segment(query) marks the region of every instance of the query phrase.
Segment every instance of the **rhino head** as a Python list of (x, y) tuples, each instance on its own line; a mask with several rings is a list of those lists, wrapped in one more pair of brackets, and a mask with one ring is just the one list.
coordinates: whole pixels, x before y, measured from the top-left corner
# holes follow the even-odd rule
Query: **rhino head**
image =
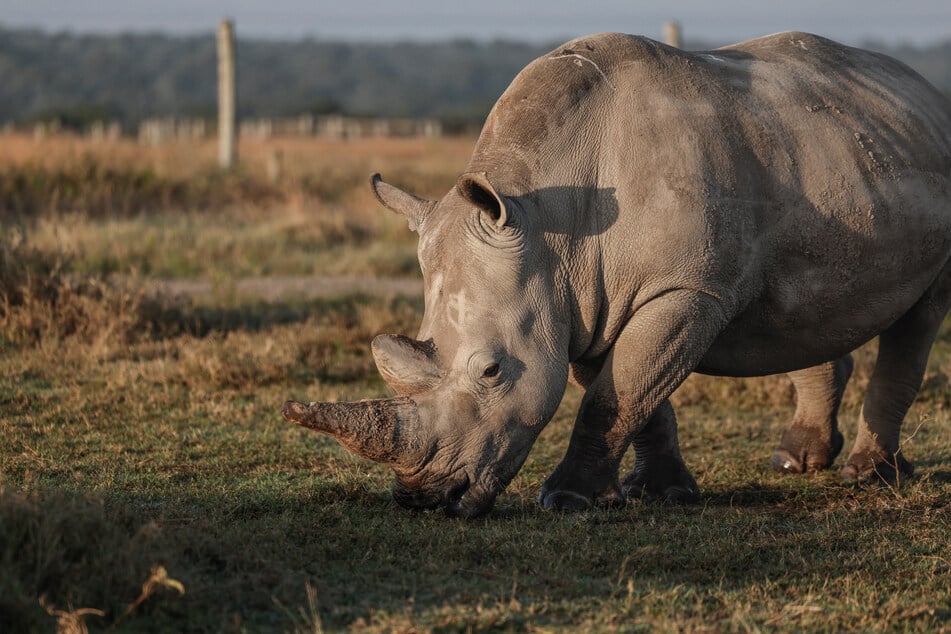
[(330, 435), (354, 453), (391, 466), (396, 474), (392, 495), (401, 506), (417, 509), (444, 507), (449, 514), (472, 518), (489, 512), (497, 496), (517, 474), (540, 431), (552, 417), (561, 400), (568, 378), (568, 324), (557, 315), (552, 271), (556, 264), (525, 206), (526, 197), (508, 197), (497, 192), (484, 172), (463, 174), (449, 193), (437, 202), (418, 198), (372, 176), (372, 187), (382, 205), (405, 216), (411, 228), (419, 233), (418, 256), (425, 283), (425, 311), (418, 338), (383, 334), (373, 340), (372, 351), (378, 369), (397, 397), (351, 403), (284, 403), (285, 419)]

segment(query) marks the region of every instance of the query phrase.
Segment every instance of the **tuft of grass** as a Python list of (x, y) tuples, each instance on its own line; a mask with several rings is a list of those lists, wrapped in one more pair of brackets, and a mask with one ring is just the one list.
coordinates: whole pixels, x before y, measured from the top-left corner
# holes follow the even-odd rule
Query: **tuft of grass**
[(176, 180), (160, 176), (149, 168), (105, 167), (90, 156), (76, 163), (64, 166), (54, 171), (30, 164), (12, 166), (0, 171), (0, 199), (4, 200), (4, 217), (18, 220), (78, 213), (90, 218), (125, 217), (159, 209), (194, 209), (222, 207), (240, 202), (263, 205), (279, 198), (281, 192), (265, 183), (242, 177), (241, 173), (227, 173), (208, 169), (185, 180)]
[[(0, 484), (0, 604), (0, 613), (6, 626), (22, 632), (48, 630), (54, 622), (46, 617), (54, 617), (58, 632), (87, 632), (86, 619), (91, 616), (100, 617), (99, 623), (120, 623), (135, 612), (148, 613), (163, 609), (160, 599), (140, 611), (141, 606), (163, 588), (184, 591), (181, 583), (169, 578), (161, 566), (150, 569), (143, 563), (163, 556), (154, 550), (159, 527), (153, 522), (140, 523), (131, 510), (123, 509), (117, 513), (108, 509), (101, 498), (70, 495), (56, 491), (17, 491)], [(143, 577), (147, 579), (137, 599), (134, 592)], [(99, 606), (74, 608), (74, 605)]]
[(15, 233), (11, 240), (0, 236), (0, 345), (26, 347), (56, 345), (64, 339), (75, 339), (94, 348), (101, 348), (107, 345), (125, 345), (146, 336), (151, 329), (145, 315), (149, 305), (141, 291), (111, 285), (98, 277), (80, 277), (68, 275), (69, 257), (61, 255), (49, 259), (41, 252), (25, 243)]

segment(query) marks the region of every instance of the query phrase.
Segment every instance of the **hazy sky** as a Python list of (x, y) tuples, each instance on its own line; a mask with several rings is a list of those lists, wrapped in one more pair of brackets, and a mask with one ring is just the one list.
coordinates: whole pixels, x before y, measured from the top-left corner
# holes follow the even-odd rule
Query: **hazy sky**
[(36, 26), (47, 30), (83, 32), (156, 31), (183, 33), (210, 31), (222, 16), (236, 19), (238, 35), (283, 39), (315, 36), (324, 39), (373, 40), (471, 38), (484, 40), (500, 37), (550, 41), (601, 31), (620, 31), (660, 37), (663, 23), (671, 18), (681, 20), (686, 37), (718, 42), (727, 42), (790, 29), (810, 31), (853, 43), (872, 38), (892, 42), (926, 43), (951, 38), (951, 0), (797, 0), (793, 2), (730, 0), (468, 0), (461, 2), (450, 0), (267, 0), (261, 1), (239, 0), (0, 0), (0, 26)]

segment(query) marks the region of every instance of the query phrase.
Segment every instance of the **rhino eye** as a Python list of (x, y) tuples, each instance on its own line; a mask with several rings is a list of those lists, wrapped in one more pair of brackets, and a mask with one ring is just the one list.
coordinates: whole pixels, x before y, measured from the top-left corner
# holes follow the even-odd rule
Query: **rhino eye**
[(482, 374), (483, 378), (491, 378), (499, 375), (500, 367), (498, 363), (493, 363), (485, 368)]

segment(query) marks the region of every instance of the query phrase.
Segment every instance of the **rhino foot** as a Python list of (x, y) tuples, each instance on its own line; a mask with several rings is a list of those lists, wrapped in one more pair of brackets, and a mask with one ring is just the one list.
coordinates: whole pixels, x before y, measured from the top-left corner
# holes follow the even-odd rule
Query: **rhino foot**
[(834, 431), (830, 442), (819, 438), (807, 428), (801, 428), (794, 425), (785, 432), (779, 445), (775, 450), (772, 457), (772, 466), (775, 471), (785, 474), (801, 474), (827, 470), (841, 451), (844, 443), (844, 438), (838, 430)]
[(620, 493), (614, 492), (592, 497), (570, 490), (547, 490), (543, 489), (539, 496), (539, 503), (546, 510), (567, 513), (581, 512), (596, 508), (616, 508), (624, 505), (625, 499)]
[(904, 457), (900, 451), (888, 456), (878, 452), (867, 451), (851, 455), (842, 470), (842, 478), (844, 482), (857, 484), (869, 482), (878, 482), (895, 486), (914, 474), (914, 465)]
[(545, 510), (569, 513), (586, 511), (593, 508), (609, 508), (623, 506), (625, 502), (625, 498), (616, 482), (600, 493), (586, 492), (583, 487), (571, 486), (566, 483), (558, 485), (552, 482), (553, 475), (542, 487), (538, 500), (540, 504)]
[(699, 488), (694, 478), (682, 461), (672, 457), (661, 458), (654, 456), (647, 465), (638, 465), (623, 479), (622, 490), (627, 498), (667, 504), (693, 504), (700, 501)]
[(555, 491), (547, 492), (543, 491), (539, 497), (539, 502), (543, 508), (550, 511), (567, 512), (580, 512), (588, 510), (592, 507), (592, 500), (580, 494), (570, 491)]

